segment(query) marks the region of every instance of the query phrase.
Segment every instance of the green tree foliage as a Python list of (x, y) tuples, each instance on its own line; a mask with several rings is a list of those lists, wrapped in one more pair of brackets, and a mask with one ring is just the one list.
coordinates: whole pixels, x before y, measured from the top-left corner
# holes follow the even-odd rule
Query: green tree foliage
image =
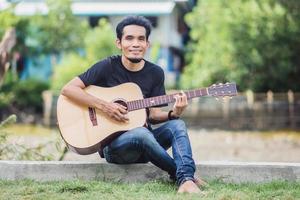
[(16, 27), (16, 26), (20, 20), (19, 18), (12, 13), (11, 9), (7, 9), (0, 12), (0, 36), (1, 40), (6, 30), (7, 29), (11, 27)]
[(17, 41), (15, 47), (14, 45), (13, 51), (17, 51), (25, 53), (25, 52), (29, 50), (25, 48), (25, 39), (27, 34), (28, 22), (28, 18), (24, 17), (20, 17), (15, 15), (12, 8), (7, 8), (9, 9), (3, 10), (0, 13), (0, 41), (4, 35), (5, 31), (10, 28), (13, 27), (15, 28), (16, 32)]
[(189, 64), (186, 68), (181, 82), (183, 87), (195, 87), (206, 86), (216, 82), (234, 81), (238, 84), (241, 90), (251, 89), (258, 92), (270, 90), (277, 91), (286, 91), (289, 89), (296, 91), (300, 91), (300, 85), (296, 84), (300, 73), (299, 67), (300, 63), (300, 20), (299, 9), (294, 9), (296, 4), (299, 8), (300, 1), (292, 1), (268, 0), (263, 1), (251, 0), (215, 1), (201, 0), (192, 12), (186, 16), (186, 20), (192, 29), (191, 34), (192, 40), (188, 47), (187, 59)]
[(20, 52), (22, 55), (29, 56), (40, 54), (57, 54), (63, 52), (71, 52), (76, 50), (84, 45), (83, 39), (88, 29), (88, 25), (87, 22), (73, 15), (71, 9), (71, 0), (63, 0), (59, 1), (53, 0), (47, 0), (49, 11), (47, 15), (43, 15), (39, 13), (33, 16), (24, 17), (16, 16), (13, 12), (14, 6), (0, 12), (0, 37), (2, 37), (6, 29), (10, 27), (15, 27), (17, 35), (17, 44), (14, 49)]
[(35, 49), (39, 53), (50, 53), (57, 54), (61, 52), (74, 51), (78, 48), (82, 47), (83, 43), (82, 40), (87, 30), (87, 23), (77, 18), (72, 14), (71, 5), (71, 0), (62, 0), (58, 1), (54, 0), (47, 0), (49, 11), (47, 15), (42, 15), (38, 14), (34, 16), (30, 19), (30, 36), (27, 40), (27, 45)]
[(99, 25), (93, 29), (89, 30), (84, 40), (85, 45), (84, 46), (85, 55), (81, 56), (77, 53), (72, 53), (67, 55), (63, 58), (62, 62), (55, 66), (53, 75), (51, 88), (56, 91), (58, 91), (69, 81), (76, 76), (80, 74), (86, 70), (94, 63), (106, 57), (117, 53), (118, 51), (115, 45), (115, 35), (110, 24), (105, 20), (103, 19), (99, 21)]
[(84, 40), (85, 44), (86, 57), (89, 62), (93, 63), (97, 61), (113, 54), (116, 54), (118, 51), (116, 47), (115, 42), (116, 37), (114, 32), (110, 24), (105, 19), (101, 19), (99, 22), (98, 26), (88, 32)]

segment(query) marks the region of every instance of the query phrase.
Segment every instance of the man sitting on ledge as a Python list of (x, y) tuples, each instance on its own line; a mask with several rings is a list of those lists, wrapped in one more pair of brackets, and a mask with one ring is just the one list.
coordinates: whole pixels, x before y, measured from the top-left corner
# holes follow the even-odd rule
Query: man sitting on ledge
[[(171, 111), (165, 112), (158, 107), (152, 107), (147, 110), (147, 125), (144, 127), (140, 127), (127, 131), (119, 136), (98, 152), (110, 163), (122, 164), (141, 163), (147, 163), (149, 161), (169, 174), (171, 179), (175, 180), (179, 187), (178, 192), (196, 193), (200, 192), (199, 186), (205, 182), (195, 178), (194, 175), (196, 169), (194, 159), (193, 161), (191, 147), (185, 123), (179, 118), (189, 103), (186, 96), (182, 91), (181, 95), (175, 95), (176, 101)], [(117, 37), (116, 41), (116, 45), (121, 51), (121, 55), (111, 56), (96, 63), (84, 73), (73, 79), (63, 87), (62, 94), (75, 101), (84, 105), (98, 109), (112, 119), (124, 123), (128, 123), (127, 111), (125, 107), (119, 104), (102, 100), (86, 93), (83, 89), (90, 85), (94, 85), (104, 87), (112, 87), (123, 83), (130, 82), (136, 83), (140, 87), (145, 98), (165, 95), (164, 78), (164, 72), (160, 67), (144, 59), (145, 53), (149, 46), (149, 37), (151, 30), (151, 24), (146, 18), (139, 16), (129, 16), (124, 19), (117, 25), (116, 30)], [(151, 129), (151, 124), (161, 123), (166, 122), (156, 129)], [(173, 158), (167, 153), (167, 149), (172, 147)]]

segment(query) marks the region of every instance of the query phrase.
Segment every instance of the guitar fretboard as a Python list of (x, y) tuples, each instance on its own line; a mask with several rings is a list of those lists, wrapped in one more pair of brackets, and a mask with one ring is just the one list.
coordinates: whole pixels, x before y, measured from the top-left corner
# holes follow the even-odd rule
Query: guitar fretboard
[[(166, 104), (170, 103), (175, 102), (175, 100), (174, 96), (180, 93), (174, 93), (176, 94), (165, 95), (154, 97), (143, 99), (131, 101), (127, 102), (128, 107), (128, 111), (138, 110), (140, 109), (152, 107)], [(204, 96), (208, 95), (207, 88), (202, 88), (204, 89), (199, 89), (187, 91), (184, 92), (186, 95), (188, 99)]]

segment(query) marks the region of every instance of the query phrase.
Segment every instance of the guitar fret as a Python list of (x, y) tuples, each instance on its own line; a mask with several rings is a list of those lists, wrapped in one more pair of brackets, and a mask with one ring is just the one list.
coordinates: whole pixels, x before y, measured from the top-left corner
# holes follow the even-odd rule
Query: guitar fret
[(127, 110), (130, 111), (131, 111), (131, 102), (127, 102)]
[(134, 110), (134, 104), (132, 100), (130, 103), (131, 110)]
[(149, 103), (151, 108), (153, 104), (153, 98), (149, 98)]
[(145, 107), (143, 105), (143, 101), (141, 100), (139, 100), (140, 105), (140, 109), (141, 108)]
[(132, 100), (130, 103), (131, 110), (134, 110), (134, 104)]
[(142, 108), (141, 107), (141, 103), (140, 100), (136, 101), (138, 102), (138, 109)]
[(149, 105), (151, 108), (152, 104), (152, 98), (149, 98)]
[(146, 107), (145, 104), (144, 100), (141, 100), (142, 108), (145, 108)]
[(135, 109), (138, 109), (137, 101), (134, 101), (134, 105)]

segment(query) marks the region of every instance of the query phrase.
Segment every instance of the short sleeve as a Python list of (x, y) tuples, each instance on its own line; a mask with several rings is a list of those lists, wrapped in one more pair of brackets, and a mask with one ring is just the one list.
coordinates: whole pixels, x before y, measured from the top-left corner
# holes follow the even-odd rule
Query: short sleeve
[(101, 61), (100, 61), (92, 66), (86, 71), (78, 76), (83, 82), (85, 85), (86, 86), (93, 85), (97, 85), (102, 82), (105, 78), (107, 73), (107, 70), (105, 70), (110, 68), (110, 65), (109, 58), (108, 58)]

